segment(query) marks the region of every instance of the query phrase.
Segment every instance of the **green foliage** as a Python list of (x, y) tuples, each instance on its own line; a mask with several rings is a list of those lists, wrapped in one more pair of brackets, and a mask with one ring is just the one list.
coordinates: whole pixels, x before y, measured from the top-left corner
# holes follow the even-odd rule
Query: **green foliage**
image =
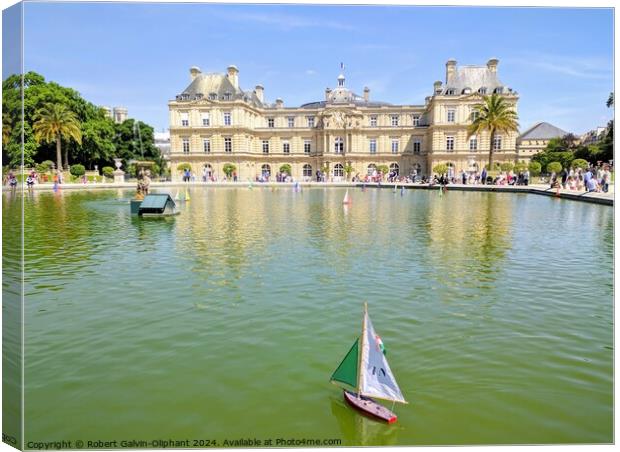
[(378, 172), (380, 172), (385, 175), (386, 174), (389, 172), (389, 167), (386, 165), (378, 165), (376, 169), (377, 169)]
[(191, 170), (191, 166), (190, 164), (186, 162), (182, 162), (182, 163), (177, 164), (177, 170), (179, 173), (183, 173), (186, 170)]
[(572, 161), (572, 167), (575, 168), (587, 169), (589, 167), (589, 163), (586, 160), (582, 159), (576, 159)]
[(440, 175), (445, 174), (448, 172), (448, 167), (447, 165), (442, 163), (443, 164), (438, 164), (433, 167), (433, 171), (438, 174)]
[(559, 173), (562, 169), (563, 167), (561, 163), (559, 162), (549, 162), (546, 167), (546, 171), (549, 173)]
[(526, 171), (526, 170), (528, 166), (525, 162), (516, 162), (514, 166), (514, 171), (518, 173)]
[[(139, 121), (134, 135), (134, 119), (129, 120), (122, 124), (115, 124), (101, 108), (87, 101), (76, 91), (53, 82), (48, 82), (40, 75), (34, 72), (24, 74), (23, 90), (20, 75), (13, 75), (4, 80), (2, 96), (3, 104), (3, 140), (7, 140), (3, 149), (2, 160), (14, 168), (21, 163), (22, 152), (21, 143), (21, 135), (22, 123), (24, 130), (24, 164), (33, 166), (35, 160), (57, 159), (55, 140), (36, 141), (33, 128), (36, 113), (47, 104), (62, 105), (75, 116), (82, 134), (82, 142), (63, 140), (62, 146), (72, 160), (76, 160), (90, 168), (96, 165), (102, 167), (113, 163), (113, 157), (121, 157), (126, 165), (133, 159), (143, 159), (154, 160), (161, 168), (163, 160), (159, 151), (153, 144), (153, 128)], [(22, 121), (21, 110), (23, 93), (24, 116)], [(142, 150), (140, 150), (139, 136), (142, 140)]]
[(284, 164), (280, 166), (279, 170), (281, 173), (285, 173), (289, 175), (291, 175), (292, 169), (290, 164)]
[(531, 175), (536, 176), (540, 175), (542, 168), (541, 163), (536, 161), (532, 161), (528, 164), (528, 168), (531, 174)]
[(226, 175), (227, 177), (231, 177), (233, 172), (236, 171), (236, 167), (234, 164), (230, 163), (226, 163), (223, 167), (223, 171)]
[(344, 171), (346, 174), (348, 178), (354, 170), (353, 166), (347, 163), (347, 164), (344, 165)]
[(104, 166), (102, 169), (102, 174), (107, 178), (113, 178), (114, 176), (114, 168), (110, 166)]
[(81, 164), (75, 164), (70, 166), (70, 174), (76, 177), (79, 177), (84, 175), (86, 170), (85, 171), (85, 167)]
[(50, 160), (46, 160), (35, 166), (35, 170), (39, 173), (49, 173), (54, 166), (54, 163)]
[(503, 171), (507, 172), (512, 171), (514, 167), (513, 163), (509, 162), (503, 162), (505, 163), (501, 163), (500, 166), (501, 171)]

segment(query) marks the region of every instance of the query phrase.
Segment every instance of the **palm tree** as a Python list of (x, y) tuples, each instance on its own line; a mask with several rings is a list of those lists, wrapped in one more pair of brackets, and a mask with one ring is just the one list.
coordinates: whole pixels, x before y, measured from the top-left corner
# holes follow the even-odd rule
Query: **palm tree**
[(614, 104), (614, 94), (615, 93), (611, 92), (606, 103), (606, 106), (609, 108), (613, 106)]
[(7, 145), (9, 141), (12, 130), (10, 118), (9, 114), (3, 113), (2, 118), (2, 143), (3, 145)]
[[(62, 139), (73, 139), (80, 145), (82, 140), (82, 135), (79, 122), (74, 112), (68, 109), (64, 104), (54, 103), (49, 103), (44, 105), (41, 109), (37, 111), (34, 117), (35, 122), (33, 126), (36, 142), (56, 142), (57, 168), (62, 170), (62, 162), (61, 143)], [(68, 166), (68, 157), (66, 162)]]
[(490, 136), (489, 165), (488, 167), (490, 171), (493, 165), (494, 143), (496, 132), (502, 132), (506, 133), (512, 131), (517, 132), (519, 128), (518, 119), (518, 115), (511, 105), (507, 103), (505, 99), (494, 92), (491, 96), (484, 96), (483, 103), (474, 106), (474, 111), (472, 114), (473, 120), (472, 124), (468, 127), (468, 138), (485, 130), (489, 132)]

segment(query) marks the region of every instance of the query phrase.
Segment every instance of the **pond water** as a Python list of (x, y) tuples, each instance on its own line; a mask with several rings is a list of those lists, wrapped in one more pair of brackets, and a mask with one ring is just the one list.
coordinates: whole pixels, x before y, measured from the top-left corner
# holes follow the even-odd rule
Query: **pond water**
[[(191, 202), (180, 204), (181, 216), (165, 219), (141, 219), (130, 215), (128, 201), (133, 192), (120, 190), (25, 194), (25, 441), (60, 440), (154, 440), (159, 439), (224, 441), (243, 439), (340, 439), (343, 445), (413, 445), (539, 443), (608, 443), (613, 441), (613, 208), (534, 195), (451, 191), (440, 197), (438, 191), (351, 190), (353, 204), (343, 209), (344, 188), (307, 188), (296, 194), (290, 187), (268, 188), (190, 188)], [(360, 332), (363, 301), (386, 346), (391, 367), (409, 404), (395, 406), (399, 421), (391, 427), (368, 419), (344, 404), (341, 390), (327, 380)], [(3, 210), (4, 250), (14, 247), (22, 197), (5, 192)]]

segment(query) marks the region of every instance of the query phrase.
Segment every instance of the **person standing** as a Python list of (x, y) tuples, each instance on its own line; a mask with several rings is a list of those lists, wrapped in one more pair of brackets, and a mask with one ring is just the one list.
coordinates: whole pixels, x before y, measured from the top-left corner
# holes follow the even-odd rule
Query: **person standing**
[(588, 168), (587, 172), (584, 174), (583, 179), (585, 190), (588, 191), (588, 185), (589, 181), (594, 177), (590, 168)]
[(486, 166), (485, 166), (482, 171), (481, 176), (481, 181), (482, 185), (484, 185), (486, 184), (487, 174)]
[(563, 168), (561, 174), (561, 180), (562, 188), (566, 188), (567, 181), (568, 177), (568, 170), (567, 172), (566, 168)]

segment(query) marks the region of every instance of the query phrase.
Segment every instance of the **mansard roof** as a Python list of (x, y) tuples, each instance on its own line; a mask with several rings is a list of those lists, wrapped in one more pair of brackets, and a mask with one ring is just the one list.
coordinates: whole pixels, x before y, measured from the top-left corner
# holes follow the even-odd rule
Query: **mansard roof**
[(488, 94), (493, 93), (496, 89), (505, 87), (499, 79), (496, 71), (492, 71), (486, 66), (465, 65), (456, 68), (455, 72), (448, 77), (442, 94), (446, 94), (450, 89), (454, 89), (454, 94), (463, 94), (464, 90), (468, 89), (472, 92), (476, 92), (485, 87)]
[(555, 126), (546, 122), (540, 122), (535, 124), (524, 132), (517, 138), (520, 140), (530, 140), (534, 139), (547, 140), (554, 138), (558, 138), (567, 135), (567, 132)]
[(243, 100), (252, 104), (258, 107), (264, 106), (253, 91), (245, 91), (240, 88), (236, 88), (225, 74), (211, 73), (199, 73), (177, 98), (184, 96), (189, 96), (189, 99), (194, 99), (201, 95), (205, 99), (209, 99), (210, 95), (215, 94), (218, 100), (224, 100), (226, 94), (230, 94), (230, 100)]

